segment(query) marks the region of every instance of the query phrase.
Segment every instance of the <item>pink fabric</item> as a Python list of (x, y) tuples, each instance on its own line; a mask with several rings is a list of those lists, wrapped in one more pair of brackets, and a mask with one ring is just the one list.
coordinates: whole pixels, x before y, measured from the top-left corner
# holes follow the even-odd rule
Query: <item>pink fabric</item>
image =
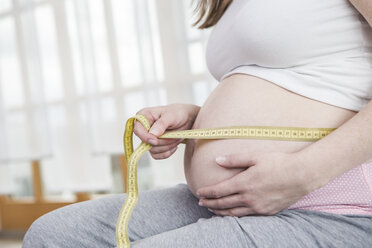
[(288, 208), (290, 209), (302, 209), (340, 214), (353, 214), (372, 215), (372, 163), (364, 163), (330, 182), (323, 187), (307, 195), (293, 205)]

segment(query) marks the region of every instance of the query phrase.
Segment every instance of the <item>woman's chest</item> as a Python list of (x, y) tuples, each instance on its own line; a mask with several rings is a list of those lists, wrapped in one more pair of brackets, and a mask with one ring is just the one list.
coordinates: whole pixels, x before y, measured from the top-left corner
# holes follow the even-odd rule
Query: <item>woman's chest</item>
[(207, 45), (207, 64), (212, 74), (219, 80), (222, 75), (240, 65), (257, 65), (270, 68), (285, 68), (308, 63), (317, 59), (360, 46), (361, 42), (360, 32), (361, 24), (359, 14), (347, 0), (331, 0), (323, 1), (313, 0), (309, 1), (299, 0), (283, 0), (279, 1), (267, 0), (234, 0), (216, 26), (212, 32)]

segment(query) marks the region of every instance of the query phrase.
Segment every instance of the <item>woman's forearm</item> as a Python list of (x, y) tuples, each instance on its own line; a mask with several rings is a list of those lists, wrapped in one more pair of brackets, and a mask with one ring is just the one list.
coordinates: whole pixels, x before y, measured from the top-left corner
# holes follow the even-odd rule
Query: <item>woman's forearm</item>
[(309, 179), (308, 185), (310, 191), (314, 190), (324, 185), (333, 179), (339, 176), (353, 168), (371, 159), (372, 157), (372, 101), (370, 101), (368, 105), (364, 108), (352, 118), (327, 136), (302, 150), (298, 154), (304, 167), (304, 178)]

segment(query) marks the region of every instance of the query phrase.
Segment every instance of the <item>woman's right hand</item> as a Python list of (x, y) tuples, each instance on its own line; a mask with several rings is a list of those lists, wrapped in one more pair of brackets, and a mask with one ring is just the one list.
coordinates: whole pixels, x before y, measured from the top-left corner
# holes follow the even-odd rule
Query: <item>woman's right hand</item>
[(158, 139), (165, 131), (184, 130), (191, 129), (193, 124), (200, 109), (200, 107), (192, 104), (172, 104), (170, 105), (145, 108), (136, 113), (145, 115), (151, 126), (150, 130), (148, 131), (143, 127), (141, 123), (136, 122), (134, 128), (134, 132), (143, 142), (151, 144), (153, 146), (150, 150), (151, 156), (155, 159), (164, 159), (169, 157), (176, 151), (178, 146), (184, 139)]

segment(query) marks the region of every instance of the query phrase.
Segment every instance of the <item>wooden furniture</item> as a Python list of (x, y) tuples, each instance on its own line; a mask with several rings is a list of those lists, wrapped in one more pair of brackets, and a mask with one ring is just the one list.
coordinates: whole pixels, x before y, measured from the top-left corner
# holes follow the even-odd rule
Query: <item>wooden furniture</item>
[(44, 196), (43, 191), (41, 174), (39, 161), (32, 161), (31, 165), (32, 167), (33, 188), (34, 196), (32, 199), (16, 200), (9, 196), (0, 196), (0, 226), (1, 230), (10, 231), (26, 231), (34, 221), (41, 216), (53, 210), (74, 203), (84, 201), (90, 199), (90, 194), (86, 192), (81, 192), (75, 193), (76, 198), (75, 201), (50, 201)]
[[(91, 198), (90, 194), (86, 192), (79, 192), (75, 193), (75, 201), (51, 201), (46, 198), (43, 191), (42, 178), (41, 174), (40, 161), (36, 160), (31, 162), (32, 169), (33, 197), (30, 199), (15, 200), (10, 196), (4, 195), (0, 195), (0, 230), (11, 231), (26, 231), (35, 220), (41, 216), (53, 210), (71, 204), (83, 201), (90, 200)], [(119, 155), (120, 163), (120, 168), (124, 192), (126, 192), (127, 184), (126, 186), (127, 166), (126, 160), (124, 154)]]

